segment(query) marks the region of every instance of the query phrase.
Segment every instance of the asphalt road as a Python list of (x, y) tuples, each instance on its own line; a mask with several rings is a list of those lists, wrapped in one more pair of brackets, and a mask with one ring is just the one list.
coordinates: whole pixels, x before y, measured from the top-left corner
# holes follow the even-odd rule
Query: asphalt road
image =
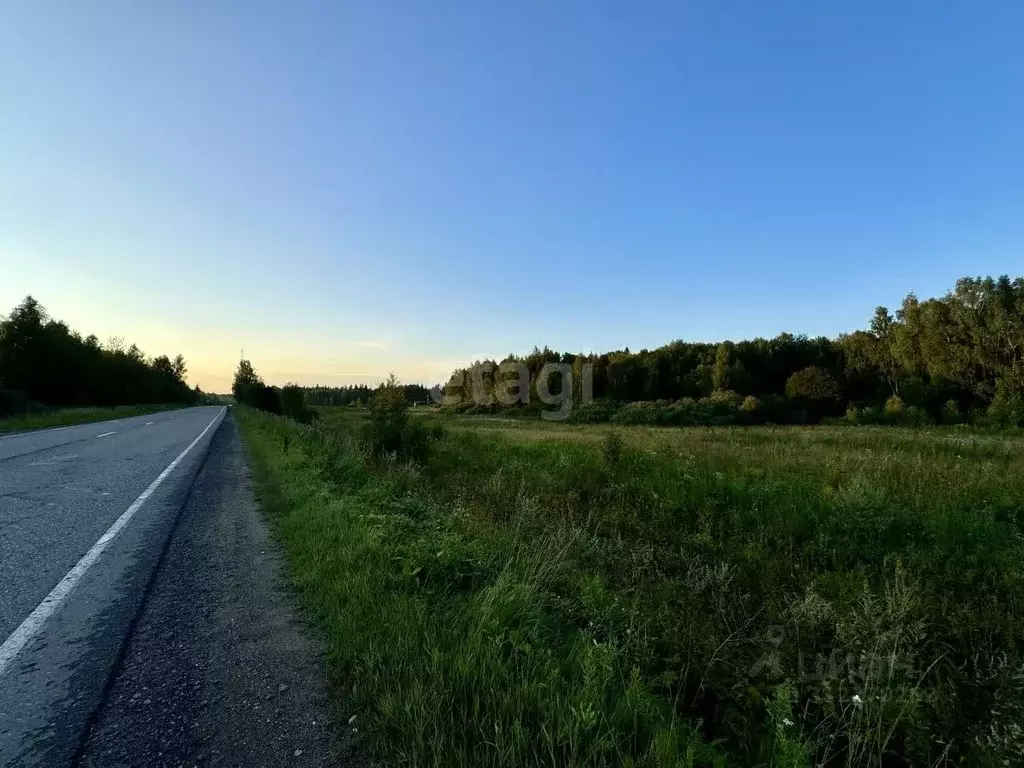
[(291, 597), (283, 587), (273, 543), (269, 541), (252, 494), (237, 431), (225, 408), (202, 407), (0, 438), (0, 697), (0, 766), (256, 764), (333, 764), (339, 740), (323, 727), (327, 717), (319, 650), (292, 612)]

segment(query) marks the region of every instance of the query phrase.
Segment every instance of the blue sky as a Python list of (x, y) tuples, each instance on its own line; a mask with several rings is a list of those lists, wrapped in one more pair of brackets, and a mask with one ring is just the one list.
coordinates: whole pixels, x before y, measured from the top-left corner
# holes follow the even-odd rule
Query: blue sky
[(866, 325), (875, 304), (896, 305), (905, 293), (940, 295), (961, 275), (1024, 273), (1024, 4), (1017, 2), (516, 2), (89, 2), (8, 3), (0, 12), (0, 301), (4, 312), (28, 292), (84, 332), (124, 336), (152, 354), (183, 352), (193, 381), (223, 391), (242, 348), (268, 380), (334, 383), (377, 380), (393, 369), (402, 379), (432, 382), (473, 357), (527, 351), (536, 344), (577, 351), (653, 347), (673, 339), (714, 340), (791, 332), (832, 335)]

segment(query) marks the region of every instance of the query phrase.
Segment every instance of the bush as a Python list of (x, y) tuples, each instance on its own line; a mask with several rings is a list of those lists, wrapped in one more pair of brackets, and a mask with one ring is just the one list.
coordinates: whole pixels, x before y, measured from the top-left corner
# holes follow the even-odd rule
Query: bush
[(791, 375), (787, 381), (785, 387), (786, 395), (792, 399), (814, 403), (834, 403), (840, 399), (840, 388), (834, 377), (823, 368), (816, 366), (809, 366)]
[[(421, 461), (425, 460), (432, 433), (419, 421), (409, 419), (409, 404), (402, 387), (392, 373), (387, 380), (375, 392), (369, 402), (369, 419), (364, 428), (363, 438), (371, 454), (378, 458), (390, 455)], [(439, 436), (443, 431), (436, 425), (432, 434)]]
[(623, 441), (620, 435), (616, 432), (611, 432), (605, 436), (603, 444), (603, 452), (606, 465), (610, 468), (617, 466), (621, 459), (623, 451)]
[(683, 426), (708, 426), (712, 424), (714, 420), (714, 406), (709, 405), (705, 400), (700, 401), (691, 401), (681, 402), (676, 406), (677, 418), (677, 423)]
[[(871, 407), (860, 410), (851, 405), (847, 412), (847, 422), (861, 424), (875, 424), (882, 423), (886, 424), (913, 427), (920, 427), (929, 425), (933, 423), (932, 419), (924, 408), (914, 405), (908, 406), (900, 396), (892, 395), (885, 402), (884, 409), (880, 412), (878, 408)], [(850, 421), (853, 417), (857, 421)]]
[(900, 423), (906, 426), (915, 427), (928, 426), (931, 422), (931, 420), (923, 409), (917, 406), (909, 406), (903, 414)]
[(716, 405), (723, 405), (732, 408), (739, 408), (743, 399), (739, 394), (731, 390), (715, 390), (704, 400), (707, 404)]
[(857, 425), (862, 424), (862, 410), (852, 403), (848, 405), (844, 418), (845, 422), (850, 424)]
[(702, 406), (705, 410), (696, 412), (697, 417), (696, 424), (707, 423), (713, 425), (729, 425), (737, 423), (741, 414), (739, 408), (742, 398), (738, 393), (730, 390), (716, 390), (707, 397), (702, 399), (697, 405)]
[(876, 407), (870, 406), (864, 408), (861, 414), (862, 423), (867, 425), (880, 424), (883, 420), (883, 413)]
[(303, 424), (311, 424), (315, 417), (315, 412), (307, 406), (304, 389), (296, 384), (287, 384), (280, 391), (279, 399), (283, 415)]
[(250, 391), (250, 399), (242, 401), (260, 410), (275, 414), (282, 414), (279, 392), (275, 387), (266, 385), (260, 382)]
[(891, 423), (899, 423), (902, 419), (903, 414), (906, 409), (906, 405), (900, 396), (894, 394), (887, 399), (884, 406), (884, 420)]
[(834, 377), (823, 368), (816, 366), (809, 366), (791, 375), (785, 384), (785, 392), (793, 407), (790, 419), (800, 423), (812, 423), (820, 421), (825, 416), (836, 415), (841, 396), (840, 388)]
[(763, 415), (761, 409), (761, 403), (759, 399), (752, 395), (747, 395), (738, 408), (737, 419), (737, 423), (752, 425), (763, 423)]
[(370, 415), (364, 431), (364, 437), (373, 455), (378, 456), (393, 453), (401, 453), (403, 446), (403, 439), (408, 422), (408, 405), (393, 373), (374, 393), (369, 402)]
[(787, 423), (790, 419), (789, 415), (791, 406), (790, 402), (786, 397), (776, 394), (766, 394), (762, 396), (760, 406), (760, 416), (763, 422), (770, 423)]
[(963, 423), (963, 416), (960, 412), (959, 405), (956, 400), (951, 399), (946, 401), (942, 408), (941, 416), (943, 424), (952, 425)]
[(1002, 427), (1019, 426), (1024, 424), (1024, 399), (1019, 392), (1011, 391), (1001, 380), (997, 383), (995, 396), (986, 413), (985, 422), (991, 426)]
[[(698, 402), (688, 399), (676, 401), (640, 401), (627, 403), (610, 411), (610, 417), (606, 420), (616, 424), (639, 426), (709, 426), (715, 424), (733, 424), (738, 410), (733, 406), (721, 401), (716, 405), (706, 398)], [(580, 414), (574, 414), (574, 420), (580, 423), (591, 423), (597, 420), (596, 416), (600, 411), (593, 410)]]
[[(882, 424), (884, 421), (882, 410), (875, 406), (869, 406), (861, 407), (851, 403), (847, 408), (845, 414), (842, 418), (833, 423), (842, 423), (861, 426)], [(896, 423), (898, 422), (892, 421), (888, 423)]]
[(618, 408), (617, 404), (607, 401), (595, 401), (587, 403), (582, 403), (573, 410), (570, 420), (575, 423), (603, 423), (611, 421)]
[(666, 426), (675, 423), (675, 413), (671, 407), (671, 403), (664, 401), (640, 401), (627, 403), (613, 415), (611, 419), (612, 423), (642, 426)]

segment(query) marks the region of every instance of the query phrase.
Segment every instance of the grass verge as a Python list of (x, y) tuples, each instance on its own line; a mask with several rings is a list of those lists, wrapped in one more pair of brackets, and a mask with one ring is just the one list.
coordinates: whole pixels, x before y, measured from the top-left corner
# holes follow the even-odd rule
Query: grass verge
[(54, 411), (0, 419), (0, 435), (42, 429), (118, 419), (187, 407), (179, 404), (163, 404), (161, 405), (149, 405), (64, 409)]

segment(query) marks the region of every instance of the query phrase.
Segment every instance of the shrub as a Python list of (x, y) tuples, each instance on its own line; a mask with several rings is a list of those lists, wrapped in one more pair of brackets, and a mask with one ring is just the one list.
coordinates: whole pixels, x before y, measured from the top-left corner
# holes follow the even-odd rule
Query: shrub
[(1011, 391), (1001, 380), (997, 383), (995, 396), (987, 411), (985, 421), (992, 426), (1000, 427), (1019, 426), (1024, 423), (1024, 399), (1019, 392)]
[(307, 406), (304, 389), (296, 384), (287, 384), (280, 391), (279, 397), (282, 415), (304, 424), (311, 424), (315, 417), (315, 412)]
[(275, 414), (282, 414), (279, 392), (275, 387), (259, 382), (250, 390), (247, 400), (242, 401), (260, 410)]
[(741, 405), (742, 398), (739, 394), (731, 390), (714, 390), (704, 401), (712, 405), (725, 405), (733, 408), (737, 408)]
[(912, 376), (901, 380), (899, 388), (903, 401), (909, 406), (916, 406), (923, 407), (925, 403), (928, 387), (920, 376)]
[(809, 366), (791, 375), (787, 381), (785, 387), (786, 395), (793, 399), (815, 403), (834, 403), (840, 399), (840, 388), (834, 377), (823, 368), (816, 366)]
[(747, 395), (740, 404), (736, 413), (736, 423), (751, 425), (763, 423), (764, 415), (762, 412), (760, 399), (752, 395)]
[(826, 416), (836, 414), (841, 395), (839, 385), (831, 374), (823, 368), (816, 366), (809, 366), (791, 375), (785, 384), (785, 392), (794, 407), (791, 418), (799, 423), (815, 422)]
[(866, 425), (877, 424), (881, 423), (883, 419), (883, 413), (876, 407), (870, 406), (864, 408), (861, 413), (861, 423)]
[(610, 468), (617, 466), (621, 459), (623, 451), (623, 441), (620, 435), (616, 432), (611, 432), (606, 435), (603, 444), (603, 452), (606, 465)]
[(908, 406), (903, 414), (900, 423), (907, 426), (916, 427), (926, 426), (932, 422), (926, 412), (921, 408), (917, 406)]
[(676, 406), (676, 415), (677, 423), (682, 426), (707, 426), (712, 424), (714, 419), (714, 406), (709, 405), (706, 401), (691, 401), (681, 401)]
[(409, 405), (403, 389), (392, 373), (387, 380), (381, 384), (371, 397), (369, 405), (369, 418), (364, 428), (363, 438), (371, 454), (376, 457), (391, 455), (409, 459), (421, 460), (425, 459), (427, 447), (430, 437), (426, 428), (420, 423), (409, 419)]
[(716, 390), (707, 397), (702, 399), (699, 404), (706, 409), (701, 415), (708, 419), (706, 423), (713, 425), (728, 425), (736, 423), (740, 414), (739, 407), (743, 398), (737, 393), (730, 390)]
[(905, 410), (906, 406), (902, 398), (898, 395), (894, 394), (887, 399), (884, 406), (884, 417), (886, 421), (897, 423), (900, 421)]
[(640, 401), (628, 403), (611, 416), (612, 423), (632, 425), (657, 426), (669, 425), (675, 422), (675, 414), (668, 401)]
[(943, 424), (953, 425), (963, 423), (963, 416), (960, 411), (959, 406), (956, 400), (950, 399), (945, 402), (942, 408), (941, 416)]
[(773, 423), (784, 423), (790, 420), (790, 402), (786, 397), (776, 394), (765, 394), (761, 399), (760, 414), (762, 421)]
[(595, 401), (587, 403), (582, 403), (575, 408), (570, 418), (573, 423), (604, 423), (612, 420), (613, 416), (617, 410), (617, 405), (607, 401)]

